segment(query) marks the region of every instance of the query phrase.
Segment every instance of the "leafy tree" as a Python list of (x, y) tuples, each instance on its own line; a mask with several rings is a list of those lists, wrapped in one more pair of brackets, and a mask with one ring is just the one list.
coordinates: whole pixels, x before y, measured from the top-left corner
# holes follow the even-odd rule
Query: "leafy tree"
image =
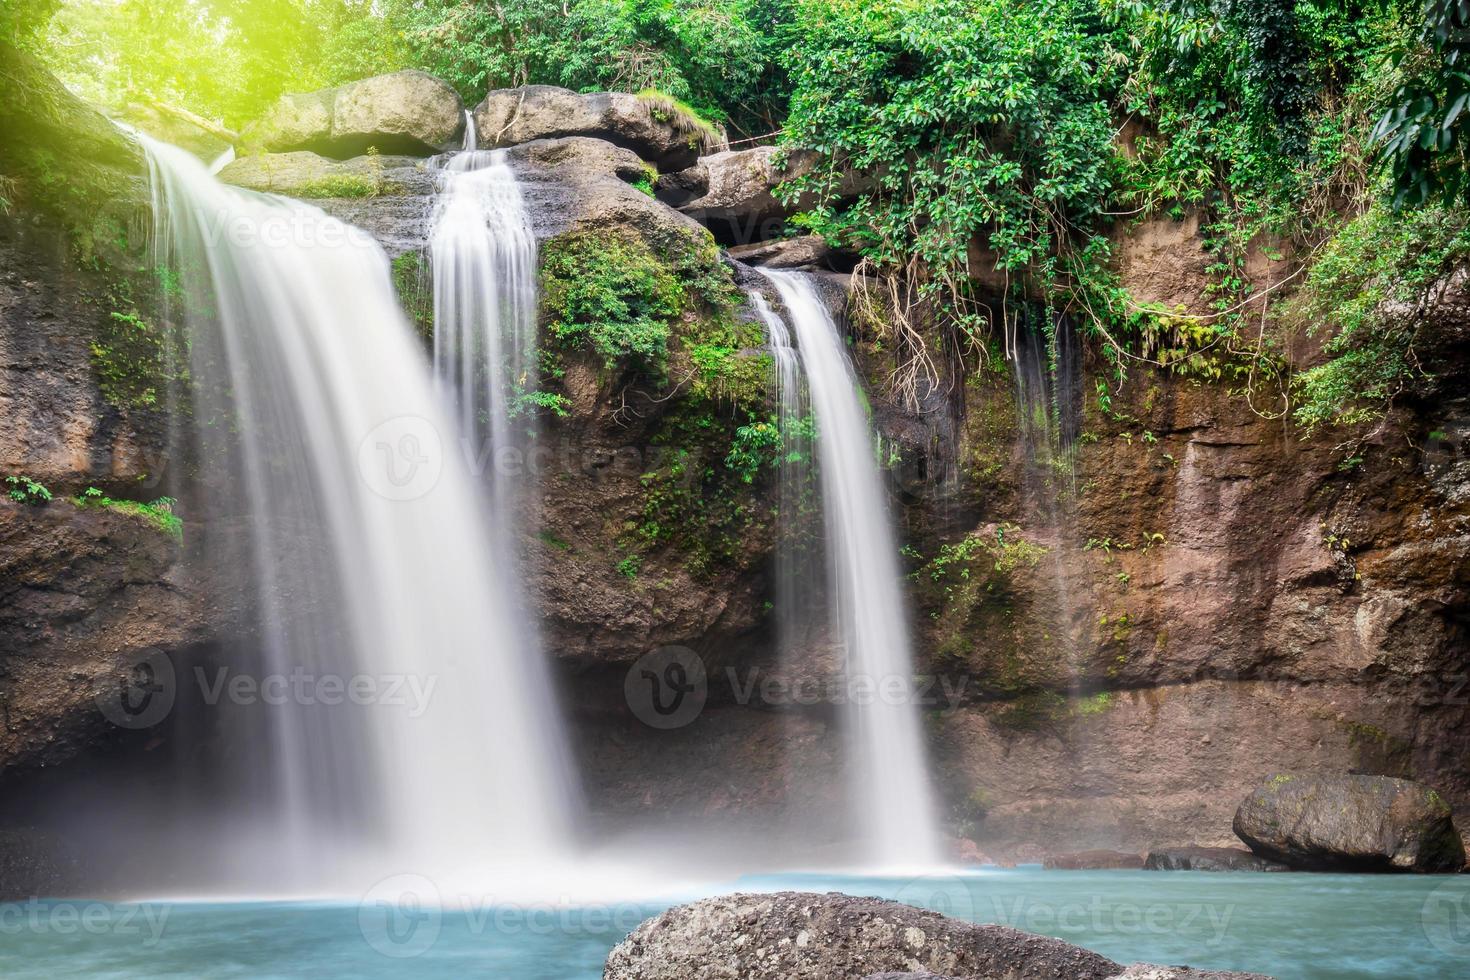
[(1470, 128), (1465, 111), (1470, 101), (1470, 0), (1425, 0), (1418, 48), (1398, 53), (1399, 68), (1406, 76), (1393, 95), (1392, 103), (1375, 125), (1374, 137), (1381, 141), (1380, 155), (1390, 168), (1395, 208), (1438, 200), (1470, 201), (1470, 179), (1466, 179), (1470, 158)]

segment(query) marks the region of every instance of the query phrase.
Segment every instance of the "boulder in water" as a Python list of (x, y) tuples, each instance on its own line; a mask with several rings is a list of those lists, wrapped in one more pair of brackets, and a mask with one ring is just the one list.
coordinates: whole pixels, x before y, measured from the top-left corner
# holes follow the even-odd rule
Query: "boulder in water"
[(601, 139), (631, 151), (662, 169), (677, 170), (693, 165), (701, 150), (710, 145), (717, 136), (702, 123), (676, 107), (665, 106), (657, 100), (618, 92), (577, 93), (557, 86), (531, 85), (519, 88), (491, 91), (473, 111), (480, 148), (490, 149), (514, 146), (535, 140), (579, 136)]
[(1465, 848), (1455, 828), (1449, 804), (1435, 790), (1415, 782), (1385, 776), (1278, 774), (1267, 780), (1242, 802), (1233, 821), (1234, 832), (1258, 855), (1304, 870), (1455, 872), (1465, 868)]
[(463, 128), (463, 105), (457, 93), (444, 82), (422, 71), (407, 70), (352, 82), (330, 89), (282, 96), (263, 118), (249, 125), (241, 135), (242, 145), (248, 150), (283, 151), (308, 150), (341, 159), (363, 154), (371, 147), (382, 153), (424, 156), (454, 147)]
[(1187, 846), (1183, 847), (1153, 849), (1149, 852), (1143, 864), (1144, 870), (1161, 871), (1285, 871), (1290, 870), (1286, 864), (1264, 858), (1244, 848)]
[(931, 971), (943, 976), (1012, 978), (1065, 976), (1074, 980), (1105, 980), (1123, 969), (1104, 957), (1062, 941), (996, 925), (977, 925), (895, 902), (830, 893), (783, 892), (772, 894), (740, 894), (711, 898), (674, 908), (646, 921), (608, 955), (603, 980), (774, 980), (856, 978), (889, 972)]
[(1074, 980), (1270, 980), (1257, 974), (1201, 972), (1184, 967), (1124, 966), (1070, 943), (998, 925), (979, 925), (895, 902), (833, 893), (784, 893), (723, 895), (680, 906), (646, 921), (608, 955), (602, 980), (847, 980), (1026, 980), (1063, 977)]

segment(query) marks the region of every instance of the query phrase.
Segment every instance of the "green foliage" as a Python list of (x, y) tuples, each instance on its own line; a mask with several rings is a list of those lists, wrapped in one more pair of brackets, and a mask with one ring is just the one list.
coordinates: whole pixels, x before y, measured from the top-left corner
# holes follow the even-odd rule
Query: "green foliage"
[(927, 577), (942, 586), (946, 604), (959, 603), (970, 597), (978, 585), (991, 594), (1008, 591), (1010, 576), (1019, 569), (1035, 567), (1049, 550), (1022, 537), (1015, 525), (1003, 524), (996, 527), (994, 535), (971, 534), (957, 542), (943, 544), (935, 557), (912, 575), (917, 578)]
[(302, 184), (292, 189), (292, 196), (309, 199), (320, 198), (366, 198), (378, 196), (381, 192), (381, 187), (375, 181), (363, 176), (352, 174), (340, 174), (323, 177)]
[(1457, 264), (1470, 258), (1470, 216), (1434, 205), (1398, 213), (1379, 205), (1351, 223), (1323, 249), (1303, 289), (1293, 300), (1287, 314), (1310, 333), (1328, 335), (1323, 349), (1331, 358), (1294, 379), (1299, 399), (1294, 419), (1309, 429), (1327, 423), (1357, 423), (1377, 417), (1410, 380), (1423, 372), (1414, 355), (1414, 343), (1422, 317), (1422, 303), (1429, 289)]
[(489, 89), (531, 84), (554, 84), (577, 90), (656, 91), (688, 105), (697, 116), (733, 124), (746, 132), (765, 132), (772, 128), (784, 95), (783, 75), (777, 63), (788, 0), (518, 0), (512, 4), (487, 5), (467, 0), (389, 0), (388, 17), (401, 29), (413, 63), (452, 82), (468, 100), (478, 100)]
[(713, 152), (723, 140), (719, 129), (702, 117), (698, 111), (677, 97), (657, 89), (645, 88), (637, 93), (637, 98), (647, 107), (651, 117), (656, 121), (669, 125), (677, 134), (687, 139), (690, 146), (708, 152)]
[[(170, 388), (189, 381), (186, 351), (171, 325), (141, 315), (134, 306), (124, 310), (112, 310), (100, 324), (90, 346), (91, 362), (104, 398), (112, 405), (126, 409), (150, 409), (162, 407)], [(118, 282), (112, 287), (113, 302), (131, 304), (133, 288), (129, 282)], [(166, 291), (172, 279), (161, 270), (158, 278)]]
[(738, 427), (725, 463), (745, 485), (753, 483), (762, 468), (779, 464), (784, 455), (784, 442), (778, 423), (772, 421), (757, 421)]
[(178, 502), (172, 497), (160, 497), (150, 503), (113, 499), (94, 487), (90, 487), (72, 500), (77, 506), (84, 508), (102, 507), (139, 518), (178, 541), (183, 539), (183, 521), (173, 513), (173, 508)]
[(575, 232), (550, 241), (542, 248), (540, 277), (543, 318), (554, 344), (565, 350), (589, 349), (599, 355), (608, 369), (627, 361), (651, 375), (662, 376), (666, 373), (671, 333), (685, 320), (725, 319), (732, 304), (732, 286), (711, 242), (700, 242), (689, 236), (674, 233), (656, 249), (631, 232)]
[(53, 498), (51, 491), (41, 483), (23, 475), (12, 475), (5, 478), (8, 497), (15, 502), (25, 504), (44, 504), (50, 502)]
[(131, 102), (164, 101), (237, 126), (256, 116), (283, 92), (309, 90), (350, 78), (401, 67), (402, 57), (389, 24), (373, 0), (119, 0), (105, 4), (89, 0), (65, 0), (51, 23), (46, 52), (56, 70), (83, 97), (118, 111)]
[(430, 283), (428, 262), (423, 252), (410, 250), (391, 259), (391, 277), (401, 306), (420, 335), (427, 342), (432, 342), (434, 330), (433, 301)]
[(43, 31), (62, 0), (6, 0), (0, 7), (0, 38), (4, 38), (22, 48), (38, 47)]
[(1463, 203), (1470, 200), (1470, 118), (1463, 115), (1470, 102), (1470, 77), (1465, 70), (1470, 61), (1470, 6), (1456, 0), (1424, 0), (1417, 46), (1395, 51), (1395, 61), (1403, 76), (1387, 108), (1379, 118), (1372, 134), (1379, 141), (1378, 154), (1391, 170), (1394, 207), (1437, 201)]
[[(1102, 207), (1112, 174), (1111, 123), (1105, 93), (1104, 47), (1084, 24), (1096, 14), (1085, 2), (1014, 3), (1009, 0), (809, 0), (800, 6), (791, 63), (795, 89), (783, 142), (790, 146), (817, 148), (822, 160), (810, 175), (783, 186), (788, 199), (811, 192), (819, 202), (803, 222), (825, 236), (854, 247), (884, 271), (905, 270), (908, 305), (932, 304), (940, 315), (973, 329), (983, 321), (970, 299), (970, 244), (977, 241), (994, 253), (986, 262), (1009, 274), (1054, 278), (1053, 257), (1072, 227), (1085, 227)], [(844, 175), (853, 169), (882, 174), (879, 187), (843, 207), (838, 196)]]

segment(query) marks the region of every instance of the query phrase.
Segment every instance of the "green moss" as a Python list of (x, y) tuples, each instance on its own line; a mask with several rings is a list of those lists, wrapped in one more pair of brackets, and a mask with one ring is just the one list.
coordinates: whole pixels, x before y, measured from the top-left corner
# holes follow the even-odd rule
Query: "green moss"
[(105, 508), (140, 519), (178, 541), (183, 540), (183, 522), (171, 511), (176, 502), (173, 498), (162, 497), (148, 503), (110, 498), (94, 487), (90, 487), (72, 500), (75, 505), (82, 508)]
[(554, 533), (548, 530), (543, 530), (538, 533), (538, 537), (541, 542), (551, 547), (561, 551), (569, 551), (571, 547), (570, 543), (561, 538)]
[(356, 199), (376, 197), (383, 192), (379, 183), (367, 177), (354, 174), (339, 174), (322, 177), (302, 183), (293, 188), (294, 196), (307, 199), (340, 198)]
[(607, 369), (630, 365), (657, 379), (667, 376), (671, 347), (681, 340), (685, 349), (704, 348), (701, 374), (724, 374), (724, 363), (735, 350), (738, 332), (734, 324), (735, 289), (711, 239), (672, 231), (652, 244), (631, 231), (572, 232), (549, 241), (542, 249), (540, 279), (543, 315), (549, 344), (563, 352), (591, 351), (600, 357)]
[(691, 105), (659, 89), (648, 88), (640, 91), (636, 96), (649, 110), (650, 114), (656, 121), (671, 125), (678, 134), (688, 140), (691, 148), (712, 152), (723, 140), (722, 134), (716, 126), (703, 118)]
[(397, 255), (391, 262), (391, 276), (400, 305), (421, 337), (427, 342), (432, 343), (434, 328), (434, 310), (428, 263), (424, 253), (416, 250)]

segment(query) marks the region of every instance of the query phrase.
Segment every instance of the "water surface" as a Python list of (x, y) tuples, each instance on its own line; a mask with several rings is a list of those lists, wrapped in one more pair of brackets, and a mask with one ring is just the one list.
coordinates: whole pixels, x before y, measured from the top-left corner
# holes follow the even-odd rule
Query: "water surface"
[[(980, 922), (999, 922), (1076, 942), (1124, 963), (1140, 961), (1267, 972), (1285, 980), (1470, 976), (1470, 879), (1449, 877), (1107, 871), (1067, 872), (1023, 868), (901, 878), (804, 874), (748, 876), (708, 891), (794, 889), (876, 895), (943, 910)], [(516, 980), (596, 980), (606, 954), (638, 921), (689, 895), (651, 901), (557, 907), (488, 901), (442, 908), (405, 904), (393, 887), (373, 891), (362, 902), (102, 903), (49, 901), (0, 905), (0, 974), (8, 978), (101, 977), (113, 978), (184, 977), (320, 978), (333, 976), (450, 978), (501, 977)]]

